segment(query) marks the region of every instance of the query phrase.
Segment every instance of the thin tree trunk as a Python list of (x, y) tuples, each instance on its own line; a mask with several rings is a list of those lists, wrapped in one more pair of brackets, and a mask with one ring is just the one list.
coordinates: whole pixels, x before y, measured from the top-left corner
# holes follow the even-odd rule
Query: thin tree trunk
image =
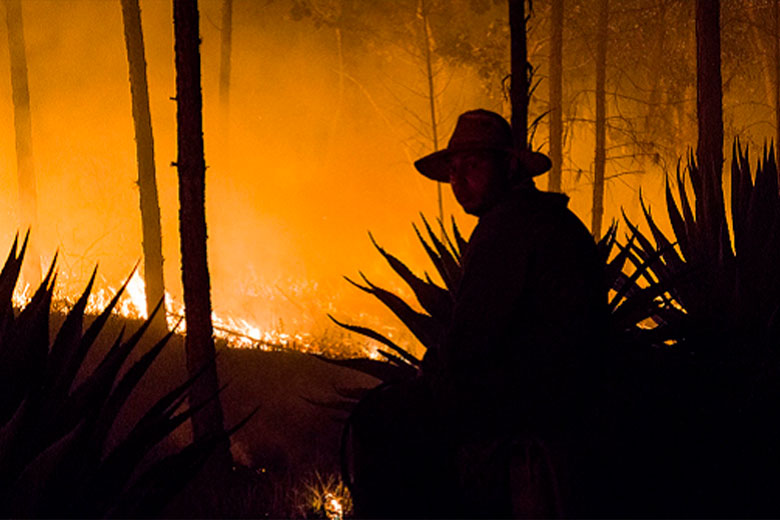
[(750, 32), (750, 43), (753, 45), (749, 52), (754, 53), (755, 56), (761, 56), (765, 65), (761, 71), (764, 82), (764, 92), (767, 105), (773, 107), (775, 106), (775, 75), (776, 77), (775, 54), (776, 38), (771, 36), (772, 32), (776, 29), (775, 14), (776, 6), (774, 0), (771, 5), (771, 28), (766, 28), (760, 27), (765, 21), (761, 18), (765, 13), (752, 9), (747, 9), (745, 14), (749, 23), (748, 28)]
[(550, 73), (549, 86), (549, 115), (550, 121), (549, 125), (550, 155), (552, 166), (548, 180), (548, 191), (561, 192), (563, 133), (562, 107), (563, 87), (562, 60), (563, 29), (564, 19), (564, 0), (551, 0), (551, 32), (549, 66)]
[(343, 47), (343, 34), (340, 26), (336, 26), (334, 30), (336, 38), (339, 69), (339, 86), (338, 95), (337, 110), (332, 127), (331, 135), (336, 131), (338, 120), (340, 116), (343, 104), (345, 89), (345, 73), (346, 75)]
[(776, 128), (775, 137), (775, 144), (777, 163), (780, 166), (780, 0), (774, 0), (773, 11), (775, 34), (773, 39), (774, 47), (774, 72), (773, 76), (774, 82), (774, 91), (775, 123)]
[[(430, 33), (425, 0), (420, 0), (418, 11), (420, 15), (423, 32), (423, 44), (425, 54), (429, 104), (433, 145), (434, 152), (439, 150), (438, 135), (438, 125), (435, 102), (436, 95), (435, 90), (435, 82), (432, 64), (432, 54), (430, 37)], [(442, 187), (441, 183), (436, 183), (437, 187), (437, 197), (439, 216), (439, 220), (444, 223), (443, 210), (443, 200)]]
[(343, 32), (338, 22), (334, 27), (334, 31), (338, 61), (338, 75), (339, 79), (338, 88), (338, 96), (334, 104), (334, 110), (327, 136), (327, 142), (325, 148), (326, 154), (322, 164), (323, 169), (327, 169), (330, 163), (330, 159), (332, 155), (333, 143), (338, 130), (343, 109), (345, 93), (345, 83), (346, 73), (343, 49)]
[(227, 159), (229, 156), (229, 123), (230, 105), (229, 101), (230, 91), (231, 67), (232, 39), (233, 0), (223, 0), (222, 9), (221, 45), (220, 60), (220, 72), (219, 95), (221, 115), (221, 138), (223, 142), (222, 152)]
[[(662, 75), (656, 70), (651, 70), (647, 79), (647, 83), (650, 87), (649, 102), (647, 106), (647, 113), (645, 117), (645, 130), (648, 134), (652, 134), (656, 128), (670, 128), (664, 117), (667, 107), (662, 107), (661, 101), (663, 93), (661, 82)], [(665, 19), (666, 15), (666, 8), (665, 4), (659, 4), (660, 11), (655, 21), (655, 27), (651, 59), (653, 64), (662, 64), (666, 55), (665, 44), (667, 38), (666, 23)], [(663, 118), (663, 121), (658, 121), (659, 118)]]
[(720, 28), (719, 16), (720, 0), (696, 0), (697, 84), (697, 98), (698, 134), (697, 160), (700, 168), (704, 175), (720, 182), (722, 174), (723, 154), (722, 80), (721, 73)]
[[(120, 0), (123, 20), (125, 41), (128, 61), (132, 103), (132, 109), (135, 133), (141, 218), (142, 222), (142, 240), (144, 259), (144, 273), (147, 309), (150, 314), (153, 308), (163, 299), (165, 294), (160, 216), (154, 154), (154, 143), (151, 120), (144, 45), (139, 0)], [(155, 320), (154, 326), (157, 331), (168, 330), (164, 305)]]
[[(186, 324), (187, 328), (185, 346), (188, 373), (192, 376), (204, 370), (193, 385), (189, 398), (191, 407), (208, 401), (207, 405), (193, 416), (192, 422), (195, 439), (201, 439), (224, 431), (223, 413), (217, 393), (218, 385), (211, 315), (210, 282), (207, 259), (205, 208), (205, 168), (202, 113), (201, 70), (199, 47), (199, 16), (197, 0), (173, 0), (174, 20), (178, 144), (177, 166), (179, 181), (181, 255)], [(230, 458), (229, 447), (225, 442), (214, 458), (222, 469), (229, 470)]]
[(594, 170), (593, 202), (591, 230), (594, 237), (600, 238), (604, 209), (603, 203), (605, 187), (606, 148), (606, 64), (609, 9), (608, 0), (599, 0), (598, 11), (596, 53), (596, 140)]
[(512, 110), (511, 121), (516, 149), (523, 150), (528, 147), (528, 115), (529, 91), (525, 10), (525, 0), (509, 0), (510, 48), (510, 73), (511, 77), (510, 90), (510, 101)]
[[(15, 138), (19, 203), (19, 221), (21, 228), (37, 228), (37, 196), (35, 172), (32, 147), (32, 133), (30, 99), (21, 0), (5, 0), (11, 71), (12, 99), (13, 98)], [(36, 244), (37, 240), (31, 238), (28, 247), (29, 251), (24, 270), (26, 280), (33, 288), (41, 279), (41, 270), (39, 253)]]
[[(725, 217), (722, 183), (723, 157), (723, 120), (720, 33), (720, 0), (697, 0), (696, 5), (697, 86), (697, 110), (698, 128), (697, 159), (704, 195), (696, 198), (696, 210), (697, 220), (707, 231), (703, 237), (711, 239), (706, 246), (710, 254), (718, 254), (722, 244), (729, 243), (728, 232)], [(712, 222), (707, 218), (711, 215), (721, 216)]]

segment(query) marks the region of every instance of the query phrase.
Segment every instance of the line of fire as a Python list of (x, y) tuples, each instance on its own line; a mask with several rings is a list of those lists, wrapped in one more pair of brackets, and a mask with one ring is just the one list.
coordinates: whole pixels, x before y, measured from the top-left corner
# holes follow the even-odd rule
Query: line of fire
[(275, 518), (599, 518), (780, 517), (780, 141), (780, 0), (0, 0), (0, 142), (0, 302), (0, 517)]

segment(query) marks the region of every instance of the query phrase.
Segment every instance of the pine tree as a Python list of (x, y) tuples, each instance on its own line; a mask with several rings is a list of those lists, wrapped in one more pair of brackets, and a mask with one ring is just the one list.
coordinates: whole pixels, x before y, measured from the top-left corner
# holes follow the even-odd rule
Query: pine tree
[[(162, 243), (159, 206), (154, 153), (154, 143), (151, 120), (144, 44), (139, 0), (120, 0), (121, 4), (132, 100), (132, 109), (135, 132), (138, 180), (142, 226), (145, 283), (147, 308), (149, 312), (164, 298), (165, 290), (164, 285)], [(167, 328), (164, 306), (162, 312), (158, 313), (154, 325), (156, 329), (163, 330)]]
[[(205, 165), (202, 114), (201, 69), (200, 57), (199, 16), (197, 0), (173, 0), (174, 20), (178, 146), (177, 166), (179, 179), (180, 223), (180, 234), (185, 313), (187, 329), (185, 343), (187, 369), (191, 376), (199, 374), (190, 394), (191, 407), (209, 401), (192, 419), (195, 439), (203, 438), (224, 432), (223, 413), (219, 399), (214, 397), (219, 389), (215, 359), (215, 349), (211, 316), (210, 280), (207, 260), (205, 206)], [(224, 442), (213, 460), (212, 469), (229, 469), (231, 463), (228, 443)]]
[(511, 76), (510, 93), (510, 100), (512, 111), (511, 119), (516, 149), (523, 150), (528, 147), (528, 115), (529, 93), (529, 68), (527, 55), (525, 0), (509, 0), (508, 4), (509, 10), (509, 20), (511, 40), (510, 55), (510, 72)]
[(563, 140), (562, 101), (563, 93), (562, 54), (564, 14), (564, 0), (551, 0), (550, 21), (551, 26), (549, 64), (549, 147), (552, 166), (548, 180), (548, 191), (561, 192), (562, 154)]
[[(14, 120), (19, 202), (19, 223), (22, 228), (37, 228), (37, 193), (32, 144), (32, 129), (28, 73), (21, 0), (5, 0), (11, 72), (12, 95), (14, 111)], [(31, 286), (35, 286), (41, 281), (41, 271), (40, 258), (34, 237), (28, 245), (28, 259), (24, 268), (24, 277)]]
[(606, 63), (608, 32), (609, 8), (608, 0), (599, 0), (598, 5), (597, 39), (596, 44), (596, 129), (593, 194), (592, 217), (591, 231), (594, 237), (601, 238), (601, 230), (604, 211), (605, 174), (606, 166)]

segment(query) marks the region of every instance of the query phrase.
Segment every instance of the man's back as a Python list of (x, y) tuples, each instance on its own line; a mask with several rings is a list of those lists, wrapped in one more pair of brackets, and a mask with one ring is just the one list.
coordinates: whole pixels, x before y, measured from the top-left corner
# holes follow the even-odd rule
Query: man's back
[(594, 242), (584, 225), (566, 207), (568, 198), (563, 195), (541, 192), (532, 187), (514, 188), (481, 218), (473, 233), (463, 259), (463, 279), (456, 293), (452, 321), (437, 352), (431, 354), (427, 364), (435, 379), (443, 383), (445, 404), (463, 425), (480, 430), (515, 428), (542, 430), (558, 429), (565, 408), (580, 408), (575, 401), (583, 397), (581, 385), (590, 378), (588, 358), (595, 355), (606, 318), (606, 292), (603, 287), (602, 266)]

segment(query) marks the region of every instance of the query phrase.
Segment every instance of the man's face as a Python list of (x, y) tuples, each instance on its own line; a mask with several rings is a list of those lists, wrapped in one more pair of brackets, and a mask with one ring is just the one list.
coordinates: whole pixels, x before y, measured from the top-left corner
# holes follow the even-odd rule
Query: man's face
[(478, 216), (482, 215), (496, 201), (498, 197), (508, 189), (508, 174), (506, 160), (502, 154), (492, 151), (470, 151), (453, 154), (448, 161), (450, 177), (450, 182), (455, 197), (467, 213)]

